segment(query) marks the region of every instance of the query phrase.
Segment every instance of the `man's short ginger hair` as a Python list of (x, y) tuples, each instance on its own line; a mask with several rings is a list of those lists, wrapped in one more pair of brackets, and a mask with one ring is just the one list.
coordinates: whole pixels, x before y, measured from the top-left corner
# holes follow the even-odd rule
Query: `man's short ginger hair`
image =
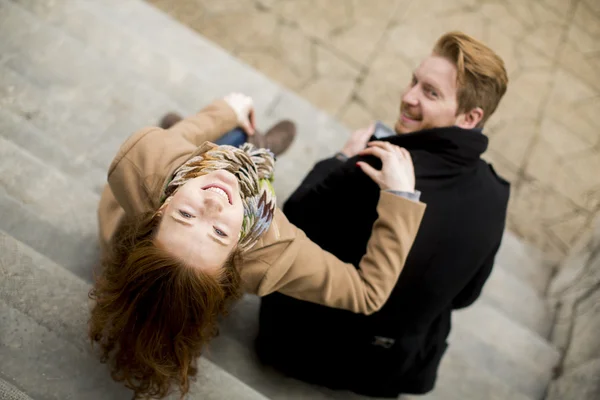
[(457, 114), (470, 111), (478, 106), (485, 112), (482, 119), (476, 127), (482, 128), (487, 119), (493, 114), (506, 91), (508, 82), (508, 77), (503, 61), (494, 51), (484, 44), (470, 36), (458, 31), (452, 31), (439, 38), (433, 49), (433, 54), (447, 59), (457, 67), (457, 83), (458, 87), (457, 98), (458, 105)]

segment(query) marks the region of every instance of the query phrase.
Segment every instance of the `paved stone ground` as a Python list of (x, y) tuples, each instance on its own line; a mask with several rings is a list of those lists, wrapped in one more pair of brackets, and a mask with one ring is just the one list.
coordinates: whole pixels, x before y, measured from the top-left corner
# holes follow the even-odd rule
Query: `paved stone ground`
[(588, 229), (600, 208), (600, 48), (600, 0), (218, 0), (147, 0), (273, 79), (292, 89), (352, 129), (364, 126), (376, 118), (391, 124), (397, 117), (400, 93), (409, 80), (411, 71), (430, 50), (437, 38), (446, 31), (459, 29), (485, 41), (504, 58), (510, 75), (509, 90), (500, 107), (485, 129), (492, 142), (486, 156), (501, 174), (514, 184), (509, 213), (509, 228), (552, 256), (560, 258)]

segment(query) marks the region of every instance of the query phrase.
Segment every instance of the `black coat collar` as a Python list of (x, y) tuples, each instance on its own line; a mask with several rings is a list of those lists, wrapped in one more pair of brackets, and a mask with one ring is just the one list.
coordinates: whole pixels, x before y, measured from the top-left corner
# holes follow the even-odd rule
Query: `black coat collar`
[(458, 166), (470, 166), (477, 162), (488, 147), (488, 140), (487, 136), (483, 135), (480, 130), (474, 129), (468, 130), (454, 126), (450, 127), (437, 128), (399, 135), (383, 139), (394, 144), (405, 148), (411, 152), (419, 153), (421, 151), (434, 155), (442, 159), (446, 162)]
[(389, 137), (383, 140), (405, 148), (410, 152), (414, 165), (418, 186), (424, 188), (425, 181), (461, 176), (469, 171), (481, 166), (480, 156), (486, 151), (488, 144), (488, 138), (477, 129), (468, 130), (453, 126), (454, 127), (437, 128)]

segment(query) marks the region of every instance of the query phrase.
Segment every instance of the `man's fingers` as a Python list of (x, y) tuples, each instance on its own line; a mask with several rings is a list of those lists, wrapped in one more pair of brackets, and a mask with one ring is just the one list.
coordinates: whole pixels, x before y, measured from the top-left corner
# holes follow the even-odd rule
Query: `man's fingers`
[(249, 119), (250, 125), (251, 126), (254, 131), (256, 127), (255, 120), (255, 113), (253, 107), (250, 111), (249, 115)]
[(242, 124), (241, 123), (241, 128), (249, 135), (251, 136), (254, 135), (255, 131), (253, 127), (251, 125), (249, 121)]
[(369, 136), (372, 136), (374, 134), (375, 130), (375, 123), (371, 123), (367, 129), (366, 130), (369, 134)]
[(381, 172), (372, 167), (368, 164), (364, 162), (357, 162), (356, 165), (368, 176), (374, 181), (377, 183), (377, 178), (380, 173)]
[(374, 130), (374, 126), (369, 126), (368, 128), (364, 129), (361, 133), (361, 138), (366, 142), (373, 134)]

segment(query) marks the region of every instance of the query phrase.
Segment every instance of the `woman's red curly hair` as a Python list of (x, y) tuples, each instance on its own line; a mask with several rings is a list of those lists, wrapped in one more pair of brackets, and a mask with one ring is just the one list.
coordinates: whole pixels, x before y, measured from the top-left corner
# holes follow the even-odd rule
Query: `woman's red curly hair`
[(153, 237), (160, 221), (160, 216), (148, 213), (121, 225), (102, 261), (102, 268), (90, 293), (90, 298), (95, 301), (89, 324), (89, 335), (93, 345), (98, 345), (102, 362), (109, 364), (113, 378), (134, 391), (134, 398), (163, 398), (176, 388), (184, 395), (189, 391), (190, 381), (198, 372), (197, 362), (204, 345), (217, 334), (217, 317), (226, 313), (229, 305), (241, 296), (240, 278), (234, 264), (238, 256), (233, 254), (219, 275), (209, 274), (185, 264), (154, 244)]

